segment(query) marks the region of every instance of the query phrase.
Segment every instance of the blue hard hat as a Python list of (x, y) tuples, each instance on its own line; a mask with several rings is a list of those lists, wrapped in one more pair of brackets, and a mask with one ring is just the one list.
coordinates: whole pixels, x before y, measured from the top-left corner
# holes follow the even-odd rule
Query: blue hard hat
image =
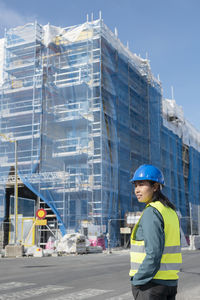
[(135, 172), (133, 177), (130, 182), (132, 182), (146, 180), (157, 182), (163, 185), (164, 185), (164, 177), (161, 171), (156, 167), (152, 165), (143, 164), (145, 165), (141, 165)]

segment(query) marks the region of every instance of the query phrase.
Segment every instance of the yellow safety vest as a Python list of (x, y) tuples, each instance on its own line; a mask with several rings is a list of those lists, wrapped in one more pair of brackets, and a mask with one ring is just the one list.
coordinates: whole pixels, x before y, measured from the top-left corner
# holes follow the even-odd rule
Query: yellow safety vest
[[(163, 218), (164, 222), (164, 229), (165, 239), (164, 250), (161, 258), (160, 267), (153, 279), (170, 280), (176, 280), (180, 277), (178, 275), (182, 261), (181, 249), (180, 244), (180, 230), (178, 217), (175, 211), (172, 209), (163, 205), (160, 201), (155, 201), (157, 202), (152, 202), (145, 207), (151, 206), (154, 207), (159, 211)], [(131, 235), (131, 250), (130, 254), (131, 260), (131, 267), (129, 275), (132, 277), (137, 273), (139, 267), (142, 263), (146, 255), (145, 249), (145, 245), (144, 241), (138, 241), (134, 239), (142, 215), (134, 228)]]

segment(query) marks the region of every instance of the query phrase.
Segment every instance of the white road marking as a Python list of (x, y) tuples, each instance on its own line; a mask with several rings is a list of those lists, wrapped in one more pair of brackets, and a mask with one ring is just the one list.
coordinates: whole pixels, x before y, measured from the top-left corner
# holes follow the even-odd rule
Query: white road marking
[(12, 289), (20, 287), (24, 287), (28, 286), (35, 285), (35, 283), (31, 283), (17, 282), (4, 282), (6, 283), (1, 283), (0, 286), (0, 291), (3, 291), (8, 289)]
[[(50, 297), (51, 293), (56, 292), (69, 288), (69, 287), (58, 286), (52, 285), (48, 285), (43, 287), (34, 288), (27, 290), (19, 291), (10, 293), (2, 294), (0, 296), (0, 300), (6, 300), (13, 299), (11, 300), (25, 299), (29, 299), (30, 297), (34, 297), (44, 295), (42, 294), (48, 293)], [(56, 297), (52, 298), (55, 299), (55, 298)]]
[(72, 293), (65, 295), (60, 296), (56, 298), (47, 298), (50, 300), (50, 299), (59, 300), (77, 300), (88, 299), (88, 298), (97, 296), (111, 291), (107, 290), (103, 290), (93, 289), (86, 289), (81, 291)]
[(133, 299), (133, 296), (131, 292), (130, 292), (117, 296), (115, 296), (111, 298), (107, 298), (104, 300), (108, 299), (109, 300), (128, 300)]

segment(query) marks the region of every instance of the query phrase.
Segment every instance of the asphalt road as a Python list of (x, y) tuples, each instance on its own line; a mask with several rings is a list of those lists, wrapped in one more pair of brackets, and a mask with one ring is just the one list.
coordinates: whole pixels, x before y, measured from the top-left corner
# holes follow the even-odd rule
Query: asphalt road
[[(107, 300), (122, 300), (133, 299), (130, 288), (129, 275), (128, 277), (129, 267), (129, 255), (128, 251), (116, 251), (111, 254), (92, 254), (75, 256), (55, 257), (31, 258), (4, 258), (0, 259), (0, 300), (35, 299), (52, 300), (80, 300), (84, 299)], [(183, 251), (183, 267), (180, 275), (178, 300), (200, 299), (200, 251)]]

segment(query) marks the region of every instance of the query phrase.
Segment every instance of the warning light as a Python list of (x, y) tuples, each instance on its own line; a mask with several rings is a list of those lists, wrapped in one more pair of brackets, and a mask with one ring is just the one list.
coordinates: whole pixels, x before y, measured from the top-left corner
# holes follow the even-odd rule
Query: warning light
[(41, 208), (42, 209), (38, 209), (36, 212), (36, 216), (40, 219), (44, 219), (45, 218), (47, 214), (46, 210), (45, 210)]

